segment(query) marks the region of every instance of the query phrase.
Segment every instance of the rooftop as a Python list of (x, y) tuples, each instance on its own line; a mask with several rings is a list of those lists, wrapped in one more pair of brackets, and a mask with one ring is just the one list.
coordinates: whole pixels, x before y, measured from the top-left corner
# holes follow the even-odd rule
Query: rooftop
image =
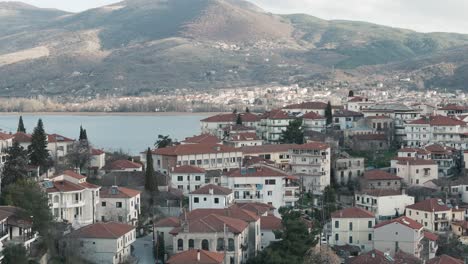
[(260, 221), (260, 225), (262, 230), (278, 230), (282, 229), (282, 221), (281, 219), (277, 217), (272, 215), (267, 215), (269, 216), (261, 216)]
[[(202, 250), (190, 249), (189, 250), (178, 253), (170, 257), (167, 261), (168, 264), (220, 264), (224, 263), (224, 257), (225, 259), (224, 253), (214, 252)], [(198, 256), (199, 253), (199, 258)]]
[(430, 212), (449, 211), (450, 209), (449, 207), (442, 202), (442, 200), (435, 198), (431, 198), (408, 206), (405, 208), (416, 210)]
[(121, 237), (135, 229), (135, 227), (131, 225), (121, 223), (111, 222), (103, 223), (105, 222), (101, 222), (88, 225), (76, 230), (69, 234), (71, 237), (84, 238), (110, 239), (117, 239)]
[(133, 169), (137, 169), (142, 168), (142, 164), (138, 163), (128, 160), (116, 160), (110, 164), (110, 169), (115, 170)]
[(183, 140), (182, 143), (187, 144), (197, 144), (201, 143), (206, 144), (217, 144), (221, 142), (216, 136), (209, 134), (203, 134), (195, 136), (191, 137), (188, 137)]
[(210, 195), (210, 194), (217, 195), (228, 195), (232, 193), (232, 190), (228, 188), (227, 188), (212, 184), (208, 184), (196, 190), (191, 192), (190, 194)]
[(337, 211), (333, 212), (331, 215), (332, 218), (375, 218), (375, 215), (372, 213), (363, 209), (356, 207), (350, 207), (352, 208), (347, 208)]
[(102, 187), (100, 190), (100, 198), (130, 198), (138, 196), (142, 192), (140, 191), (124, 187), (110, 186), (112, 187)]
[(171, 172), (174, 173), (180, 173), (184, 174), (193, 173), (198, 173), (203, 174), (207, 171), (204, 169), (196, 166), (188, 165), (181, 165), (183, 166), (175, 167), (173, 168)]
[(403, 179), (395, 175), (385, 171), (376, 169), (377, 170), (365, 171), (363, 177), (367, 180), (401, 180)]
[(215, 144), (185, 144), (163, 148), (155, 149), (152, 153), (157, 155), (176, 156), (180, 155), (201, 154), (221, 153), (234, 152), (240, 152), (240, 150), (232, 147), (223, 145)]
[(374, 229), (376, 229), (390, 224), (397, 223), (408, 227), (415, 230), (419, 230), (423, 228), (423, 225), (414, 220), (410, 218), (405, 216), (401, 216), (401, 217), (394, 219), (382, 222), (374, 226)]

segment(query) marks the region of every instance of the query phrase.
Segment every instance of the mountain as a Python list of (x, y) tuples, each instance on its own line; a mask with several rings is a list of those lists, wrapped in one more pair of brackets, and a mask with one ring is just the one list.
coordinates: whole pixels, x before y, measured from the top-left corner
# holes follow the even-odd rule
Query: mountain
[(49, 9), (42, 9), (16, 2), (0, 2), (0, 96), (58, 95), (63, 96), (94, 96), (99, 94), (140, 95), (182, 88), (193, 89), (207, 89), (261, 85), (273, 83), (291, 84), (330, 74), (333, 69), (340, 69), (348, 75), (359, 77), (365, 72), (380, 74), (400, 72), (410, 65), (415, 66), (410, 70), (415, 74), (436, 64), (446, 63), (452, 71), (445, 71), (434, 79), (434, 75), (423, 74), (427, 87), (446, 85), (457, 89), (461, 80), (458, 75), (466, 73), (468, 58), (453, 55), (468, 44), (468, 35), (442, 33), (424, 34), (408, 30), (391, 28), (362, 22), (342, 21), (329, 21), (302, 14), (294, 15), (277, 15), (266, 12), (249, 2), (238, 0), (128, 0), (75, 14)]

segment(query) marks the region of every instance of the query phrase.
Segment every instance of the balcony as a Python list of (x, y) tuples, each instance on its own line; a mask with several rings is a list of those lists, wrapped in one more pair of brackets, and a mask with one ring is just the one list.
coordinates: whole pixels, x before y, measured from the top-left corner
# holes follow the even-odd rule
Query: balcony
[(447, 217), (436, 217), (434, 221), (439, 222), (448, 222), (449, 221)]
[(78, 201), (76, 200), (72, 202), (68, 201), (63, 204), (64, 207), (67, 208), (82, 207), (86, 204), (85, 203), (84, 201)]
[(251, 202), (253, 201), (258, 202), (263, 201), (263, 195), (255, 196), (257, 195), (251, 195), (247, 196), (247, 195), (245, 196), (235, 197), (236, 200), (240, 202), (243, 201)]

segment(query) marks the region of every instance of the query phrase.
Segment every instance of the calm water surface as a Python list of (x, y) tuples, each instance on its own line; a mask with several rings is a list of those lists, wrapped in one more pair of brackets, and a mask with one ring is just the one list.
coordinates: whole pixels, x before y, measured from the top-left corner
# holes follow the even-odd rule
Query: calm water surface
[[(83, 115), (43, 115), (29, 114), (23, 116), (24, 123), (28, 133), (31, 133), (39, 118), (42, 118), (47, 133), (55, 133), (75, 139), (79, 138), (79, 128), (81, 124), (87, 131), (88, 139), (97, 147), (109, 150), (120, 150), (136, 155), (140, 152), (153, 145), (156, 140), (158, 134), (169, 135), (174, 139), (182, 140), (187, 137), (200, 133), (200, 120), (211, 114), (199, 114), (183, 115), (179, 114), (169, 115)], [(5, 132), (16, 131), (18, 122), (19, 115), (2, 115), (0, 118), (0, 129)]]

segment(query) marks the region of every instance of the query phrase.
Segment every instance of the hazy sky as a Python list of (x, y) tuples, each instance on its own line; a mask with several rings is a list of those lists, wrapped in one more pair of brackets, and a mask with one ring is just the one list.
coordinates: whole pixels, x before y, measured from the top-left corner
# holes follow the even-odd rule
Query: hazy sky
[[(307, 13), (321, 18), (330, 19), (341, 19), (367, 21), (380, 24), (412, 29), (425, 32), (436, 31), (468, 33), (468, 0), (250, 0), (264, 9), (274, 13)], [(52, 7), (64, 10), (76, 12), (95, 7), (120, 1), (116, 0), (23, 0), (24, 2), (41, 7)]]

